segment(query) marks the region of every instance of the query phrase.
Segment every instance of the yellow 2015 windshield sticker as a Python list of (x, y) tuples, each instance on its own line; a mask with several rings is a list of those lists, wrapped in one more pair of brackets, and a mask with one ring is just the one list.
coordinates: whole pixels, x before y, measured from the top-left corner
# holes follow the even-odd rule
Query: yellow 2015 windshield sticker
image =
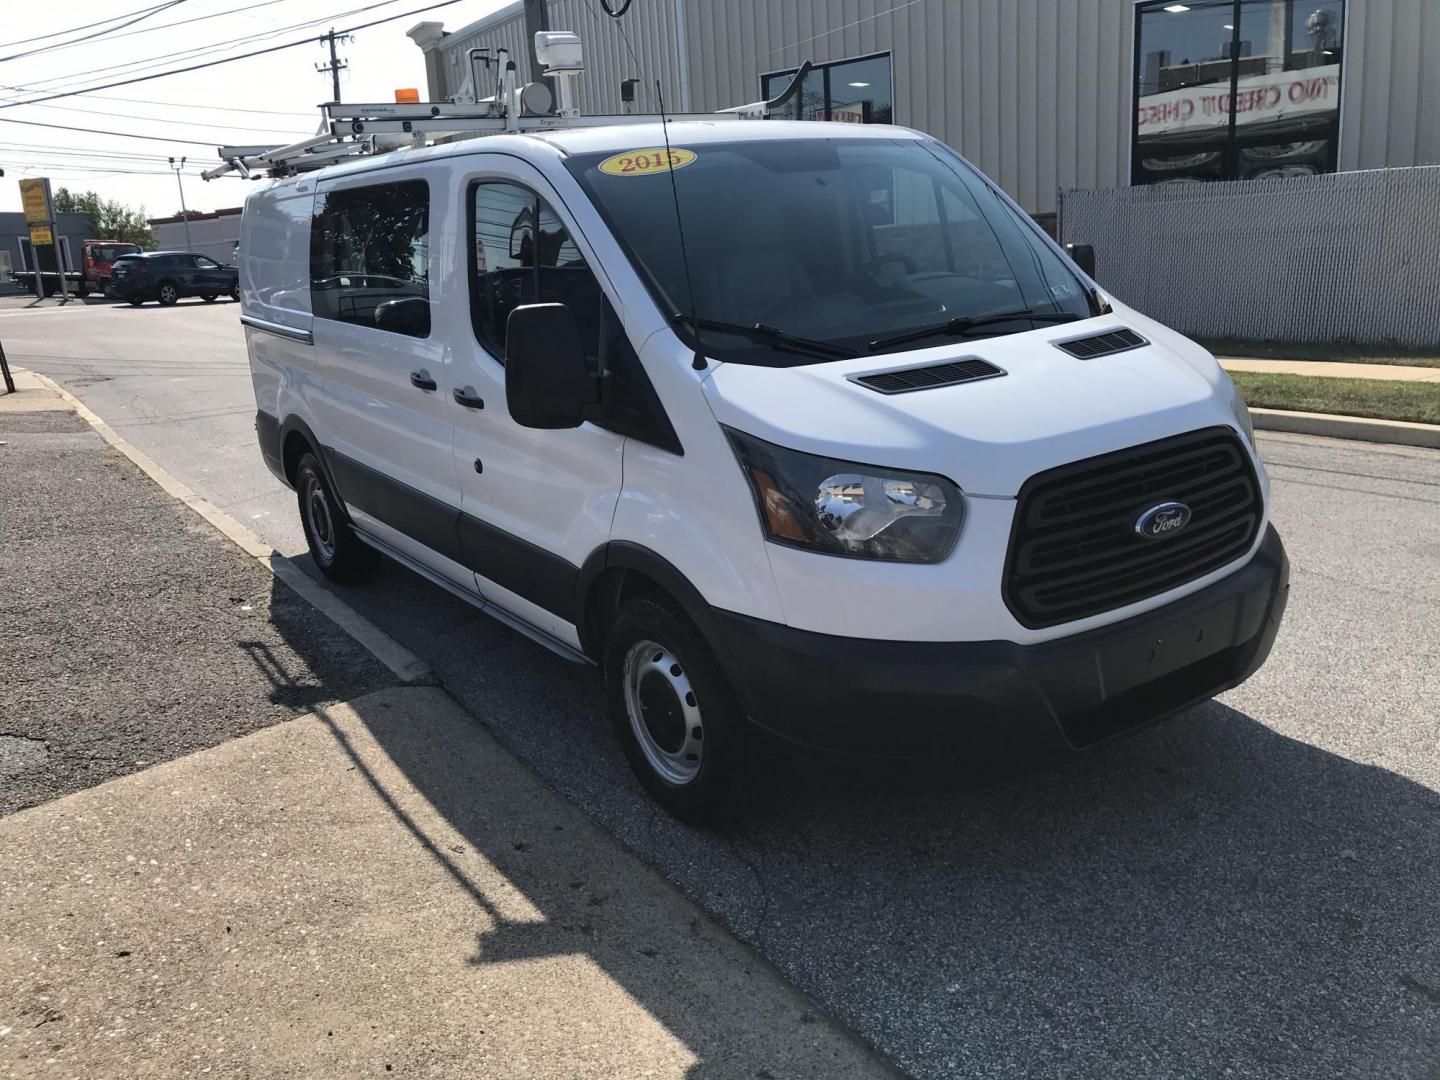
[(672, 171), (690, 164), (696, 160), (697, 155), (690, 149), (656, 147), (629, 151), (615, 155), (600, 163), (599, 168), (602, 173), (618, 176), (633, 176)]

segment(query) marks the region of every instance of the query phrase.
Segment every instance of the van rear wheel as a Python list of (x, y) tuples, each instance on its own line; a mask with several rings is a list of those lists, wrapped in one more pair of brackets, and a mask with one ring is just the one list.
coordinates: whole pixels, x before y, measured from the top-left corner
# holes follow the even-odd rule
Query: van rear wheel
[(312, 558), (327, 578), (339, 582), (358, 581), (369, 573), (376, 561), (376, 553), (356, 536), (327, 481), (316, 455), (308, 451), (301, 458), (296, 469), (295, 484), (302, 524)]
[(742, 807), (746, 764), (744, 719), (728, 683), (707, 644), (690, 622), (668, 605), (645, 595), (624, 603), (607, 634), (604, 662), (607, 700), (614, 729), (634, 773), (652, 797), (677, 818), (696, 824), (714, 824), (734, 816)]

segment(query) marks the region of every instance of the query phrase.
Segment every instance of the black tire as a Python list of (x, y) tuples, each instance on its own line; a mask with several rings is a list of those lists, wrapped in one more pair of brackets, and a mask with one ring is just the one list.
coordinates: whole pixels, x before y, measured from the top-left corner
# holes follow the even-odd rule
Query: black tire
[(144, 303), (144, 299), (137, 297), (130, 297), (127, 301), (131, 306), (138, 307)]
[(201, 294), (201, 299), (206, 303), (214, 303), (217, 299), (217, 294), (211, 293)]
[(229, 291), (229, 295), (231, 299), (237, 302), (240, 300), (240, 288), (237, 280), (231, 287)]
[(179, 301), (179, 287), (173, 282), (163, 280), (157, 287), (156, 291), (158, 303), (162, 306), (173, 306)]
[[(615, 733), (636, 776), (651, 796), (675, 817), (696, 825), (717, 824), (735, 816), (743, 808), (747, 759), (744, 718), (728, 682), (702, 636), (685, 617), (660, 600), (643, 595), (625, 603), (613, 621), (605, 642), (604, 667), (607, 702)], [(639, 717), (632, 721), (632, 701), (641, 706)], [(699, 760), (685, 761), (692, 746)], [(652, 750), (660, 750), (662, 762), (657, 765)], [(693, 776), (676, 775), (693, 767)]]
[(370, 572), (376, 562), (376, 553), (355, 535), (341, 505), (331, 489), (318, 460), (312, 452), (305, 452), (296, 468), (295, 485), (302, 524), (312, 558), (327, 578), (339, 582), (352, 582), (360, 580)]

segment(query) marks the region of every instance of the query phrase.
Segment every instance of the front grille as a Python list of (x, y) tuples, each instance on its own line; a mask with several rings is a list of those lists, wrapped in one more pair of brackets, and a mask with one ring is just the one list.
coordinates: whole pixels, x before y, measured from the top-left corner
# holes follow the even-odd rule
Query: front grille
[(1142, 347), (1149, 342), (1130, 328), (1120, 328), (1096, 335), (1065, 341), (1056, 342), (1056, 347), (1074, 357), (1081, 359), (1089, 359), (1131, 350)]
[[(1028, 628), (1046, 627), (1102, 613), (1172, 589), (1212, 571), (1245, 554), (1258, 534), (1262, 510), (1258, 483), (1245, 449), (1231, 429), (1218, 426), (1061, 466), (1028, 479), (1019, 494), (1006, 567), (1003, 598), (1015, 617)], [(1151, 541), (1136, 534), (1136, 521), (1146, 509), (1164, 501), (1181, 501), (1193, 512), (1189, 523), (1173, 536)]]
[(882, 393), (891, 394), (934, 388), (1004, 375), (1004, 370), (982, 359), (968, 358), (960, 360), (901, 369), (854, 377), (854, 381)]

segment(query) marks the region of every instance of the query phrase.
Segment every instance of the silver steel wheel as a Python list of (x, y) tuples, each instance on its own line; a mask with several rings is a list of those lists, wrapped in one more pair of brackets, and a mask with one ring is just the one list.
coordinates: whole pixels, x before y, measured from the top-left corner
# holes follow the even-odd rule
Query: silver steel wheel
[(163, 304), (169, 305), (173, 303), (179, 298), (175, 287), (167, 284), (159, 287), (159, 301)]
[(703, 759), (703, 721), (697, 698), (683, 667), (672, 651), (652, 641), (642, 640), (632, 645), (625, 657), (623, 672), (625, 704), (632, 731), (649, 765), (664, 780), (677, 786), (688, 784), (698, 775)]
[(335, 528), (331, 510), (325, 490), (318, 477), (311, 473), (306, 476), (304, 504), (311, 536), (316, 548), (316, 552), (322, 562), (328, 565), (335, 558)]

